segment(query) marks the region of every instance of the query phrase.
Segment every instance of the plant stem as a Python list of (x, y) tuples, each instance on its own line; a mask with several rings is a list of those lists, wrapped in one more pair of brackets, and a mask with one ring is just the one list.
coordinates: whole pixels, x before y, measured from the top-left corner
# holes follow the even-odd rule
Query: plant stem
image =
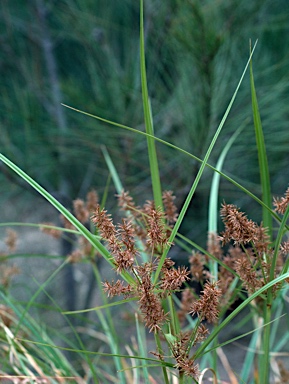
[(261, 363), (259, 367), (260, 377), (260, 383), (265, 384), (269, 384), (270, 369), (270, 332), (271, 326), (270, 322), (271, 318), (271, 304), (269, 304), (268, 299), (264, 309), (264, 316), (263, 314), (264, 321), (264, 332), (263, 341), (262, 345), (263, 349), (260, 361)]
[[(162, 354), (162, 349), (159, 334), (158, 332), (154, 332), (155, 340), (157, 346), (158, 354), (159, 352), (161, 356)], [(164, 382), (165, 384), (169, 384), (169, 381), (167, 373), (166, 368), (163, 364), (162, 366), (162, 370), (164, 378)]]

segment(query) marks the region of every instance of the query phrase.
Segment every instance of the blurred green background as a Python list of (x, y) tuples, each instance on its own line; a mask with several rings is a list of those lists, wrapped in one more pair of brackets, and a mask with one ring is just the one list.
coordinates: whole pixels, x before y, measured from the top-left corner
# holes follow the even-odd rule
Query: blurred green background
[[(102, 197), (109, 175), (100, 146), (106, 146), (113, 160), (124, 186), (139, 204), (152, 197), (145, 137), (116, 128), (63, 107), (61, 103), (140, 130), (144, 131), (139, 62), (139, 3), (135, 0), (59, 0), (55, 1), (33, 0), (16, 1), (2, 0), (0, 7), (0, 120), (0, 146), (2, 152), (52, 193), (63, 198), (68, 206), (73, 199), (84, 196), (93, 186)], [(288, 184), (289, 103), (289, 4), (287, 0), (270, 1), (258, 0), (229, 1), (225, 0), (145, 0), (145, 31), (148, 86), (156, 135), (202, 158), (233, 94), (249, 55), (249, 40), (259, 41), (253, 59), (255, 82), (267, 148), (273, 194), (283, 194)], [(239, 127), (244, 128), (227, 156), (224, 171), (260, 197), (260, 190), (257, 155), (251, 109), (249, 76), (247, 73), (232, 110), (210, 159), (210, 164), (215, 165), (225, 143)], [(177, 197), (177, 206), (181, 206), (198, 170), (198, 163), (170, 148), (157, 143), (163, 189), (173, 190)], [(207, 233), (207, 211), (212, 171), (206, 170), (182, 227), (183, 232), (201, 245), (205, 245)], [(23, 201), (34, 209), (38, 198), (24, 188), (16, 177), (1, 164), (0, 181), (1, 202), (5, 205)], [(259, 220), (261, 211), (247, 196), (222, 179), (220, 189), (220, 199), (236, 203), (249, 213), (251, 218)], [(116, 208), (114, 185), (110, 182), (107, 206), (111, 211)]]

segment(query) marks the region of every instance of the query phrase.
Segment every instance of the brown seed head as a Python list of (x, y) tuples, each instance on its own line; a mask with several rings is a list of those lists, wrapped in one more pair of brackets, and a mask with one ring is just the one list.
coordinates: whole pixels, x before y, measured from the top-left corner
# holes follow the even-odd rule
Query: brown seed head
[(225, 231), (221, 235), (220, 239), (222, 240), (223, 244), (230, 242), (232, 240), (236, 244), (246, 244), (250, 242), (254, 242), (258, 240), (258, 232), (257, 225), (253, 221), (248, 219), (243, 212), (240, 212), (238, 208), (232, 204), (228, 204), (224, 203), (221, 210), (221, 216), (225, 225)]
[(178, 214), (177, 213), (177, 208), (174, 203), (175, 197), (172, 191), (164, 191), (162, 196), (164, 207), (165, 213), (165, 217), (168, 222), (169, 223), (173, 223), (177, 221)]
[(217, 283), (206, 282), (204, 286), (204, 291), (202, 291), (203, 294), (198, 301), (194, 302), (191, 307), (191, 314), (197, 314), (201, 321), (202, 320), (207, 319), (209, 323), (213, 323), (217, 320), (219, 313), (219, 308), (218, 310), (219, 303), (219, 299), (222, 293), (220, 289), (217, 287)]
[[(42, 223), (40, 227), (40, 230), (44, 233), (49, 235), (55, 238), (55, 239), (59, 239), (61, 236), (62, 232), (56, 228), (54, 223), (52, 223), (46, 222), (48, 223)], [(52, 228), (49, 228), (50, 227)]]
[(86, 198), (86, 208), (90, 213), (95, 211), (97, 207), (98, 201), (99, 201), (97, 192), (94, 190), (92, 190), (88, 192)]
[(88, 221), (89, 217), (89, 213), (83, 200), (79, 199), (77, 199), (73, 201), (73, 204), (74, 212), (77, 218), (81, 223), (85, 223)]
[(285, 193), (284, 197), (278, 198), (274, 198), (273, 204), (276, 208), (275, 207), (275, 211), (281, 214), (284, 214), (286, 210), (289, 203), (289, 187), (288, 187)]
[(6, 231), (6, 236), (5, 243), (9, 250), (9, 252), (14, 252), (16, 249), (17, 235), (16, 231), (13, 230), (9, 228)]

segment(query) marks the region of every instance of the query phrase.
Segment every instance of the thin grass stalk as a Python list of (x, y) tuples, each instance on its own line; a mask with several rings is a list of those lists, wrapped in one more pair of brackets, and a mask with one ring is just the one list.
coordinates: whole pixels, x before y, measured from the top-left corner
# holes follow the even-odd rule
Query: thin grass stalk
[[(161, 356), (163, 353), (161, 344), (160, 337), (158, 332), (155, 332), (154, 334), (155, 342), (157, 347), (158, 353), (160, 353)], [(164, 382), (165, 384), (169, 384), (169, 380), (167, 372), (167, 369), (165, 365), (163, 363), (162, 365), (162, 370)]]
[[(221, 176), (219, 172), (215, 172), (213, 175), (212, 181), (209, 198), (208, 221), (208, 234), (212, 233), (216, 234), (218, 231), (218, 210), (219, 212), (218, 206), (219, 190), (220, 178)], [(226, 157), (231, 147), (238, 136), (241, 132), (244, 126), (240, 126), (228, 141), (222, 151), (217, 162), (216, 166), (216, 170), (221, 171)], [(218, 263), (210, 258), (209, 264), (209, 268), (211, 276), (211, 280), (216, 280), (218, 275)]]
[(248, 346), (248, 350), (245, 357), (241, 373), (240, 374), (240, 378), (242, 382), (247, 383), (249, 381), (249, 377), (251, 372), (254, 361), (254, 357), (257, 343), (261, 329), (260, 329), (253, 331), (252, 337)]
[[(97, 238), (95, 235), (94, 235), (82, 224), (60, 203), (50, 194), (34, 180), (27, 174), (15, 164), (7, 158), (2, 154), (0, 152), (0, 159), (24, 180), (29, 184), (40, 194), (65, 217), (92, 245), (106, 260), (113, 268), (114, 266), (113, 257)], [(132, 276), (128, 273), (124, 271), (120, 273), (124, 280), (131, 284), (134, 284), (134, 280)]]
[[(262, 202), (269, 207), (271, 206), (272, 200), (270, 184), (270, 179), (268, 163), (266, 152), (264, 137), (259, 109), (258, 104), (256, 92), (254, 83), (253, 68), (252, 60), (250, 60), (250, 80), (251, 90), (252, 104), (253, 116), (255, 131), (256, 141), (258, 154), (260, 175), (261, 184), (262, 192)], [(264, 227), (268, 228), (268, 234), (272, 241), (272, 216), (269, 211), (264, 208), (263, 205), (262, 210), (263, 223)]]
[[(125, 373), (124, 375), (121, 359), (119, 356), (120, 354), (120, 343), (119, 345), (117, 334), (112, 316), (109, 307), (105, 307), (105, 310), (107, 321), (101, 311), (96, 311), (98, 317), (102, 325), (103, 329), (105, 333), (108, 338), (111, 351), (114, 355), (113, 359), (114, 359), (118, 377), (119, 377), (121, 383), (126, 384)], [(101, 279), (97, 266), (93, 262), (93, 270), (99, 289), (103, 302), (107, 305), (107, 300), (106, 296), (103, 292), (102, 286)]]
[(104, 208), (105, 204), (105, 203), (107, 200), (109, 189), (111, 179), (111, 175), (109, 174), (107, 178), (107, 180), (104, 191), (103, 192), (102, 198), (100, 204), (101, 209)]
[[(45, 355), (47, 359), (46, 360), (49, 366), (56, 369), (60, 369), (63, 374), (67, 376), (73, 376), (77, 377), (77, 373), (64, 357), (59, 350), (52, 345), (48, 350), (46, 345), (45, 350), (42, 344), (37, 344), (33, 343), (32, 347), (34, 359), (38, 359), (37, 355), (42, 363), (42, 357)], [(52, 343), (47, 335), (41, 326), (27, 313), (21, 328), (25, 335), (31, 335), (38, 340), (48, 341)], [(20, 317), (22, 312), (17, 305), (17, 308), (11, 300), (0, 292), (1, 299), (11, 308), (16, 315), (16, 317)], [(16, 337), (16, 334), (12, 335), (16, 342), (21, 342), (21, 339)], [(10, 329), (7, 328), (6, 334), (8, 337), (11, 333)], [(21, 357), (19, 354), (19, 360)]]
[(144, 115), (146, 133), (151, 136), (147, 136), (148, 151), (150, 168), (154, 200), (156, 207), (160, 207), (163, 211), (162, 193), (158, 161), (156, 150), (155, 141), (153, 137), (154, 135), (153, 123), (150, 103), (148, 93), (146, 72), (145, 55), (144, 23), (144, 7), (143, 0), (140, 0), (140, 62), (142, 94)]
[(19, 331), (25, 317), (37, 297), (43, 290), (55, 277), (66, 265), (68, 262), (66, 259), (49, 277), (38, 289), (32, 296), (29, 301), (27, 305), (22, 313), (17, 325), (15, 332), (15, 337), (16, 337)]
[[(252, 59), (250, 62), (250, 79), (253, 115), (259, 163), (260, 176), (262, 191), (262, 200), (266, 205), (270, 206), (272, 200), (270, 184), (270, 178), (263, 131), (262, 127), (254, 81), (253, 68)], [(264, 305), (264, 311), (263, 315), (264, 319), (263, 348), (263, 353), (260, 359), (260, 382), (265, 384), (269, 383), (270, 378), (270, 331), (271, 327), (270, 323), (272, 312), (272, 308), (273, 292), (271, 287), (267, 293), (267, 301)], [(262, 207), (262, 214), (264, 227), (268, 228), (268, 234), (272, 242), (273, 233), (272, 216), (269, 211)], [(270, 271), (270, 280), (273, 280), (277, 259), (279, 247), (280, 243), (275, 244), (275, 249)], [(283, 232), (278, 231), (281, 233), (281, 237), (279, 236), (280, 242)]]
[[(275, 242), (275, 247), (272, 262), (272, 266), (270, 272), (270, 279), (273, 279), (277, 261), (278, 255), (278, 251), (279, 251), (282, 240), (282, 238), (285, 232), (286, 227), (286, 223), (288, 219), (289, 215), (289, 204), (284, 214), (278, 231)], [(288, 266), (289, 258), (287, 258), (286, 262), (283, 268), (282, 273), (286, 273), (288, 270)]]
[[(138, 314), (136, 312), (135, 314), (136, 324), (136, 328), (138, 344), (140, 353), (142, 356), (146, 356), (146, 345), (145, 332), (144, 328), (141, 327), (139, 320)], [(141, 360), (140, 363), (142, 367), (143, 375), (145, 384), (149, 384), (149, 377), (148, 370), (143, 360)]]
[(104, 146), (101, 147), (101, 148), (107, 165), (114, 184), (117, 192), (119, 194), (122, 192), (123, 188), (123, 186), (115, 167), (109, 154), (106, 147)]
[[(134, 128), (108, 120), (103, 118), (75, 108), (62, 103), (63, 106), (72, 110), (98, 120), (119, 128), (127, 130), (146, 137), (150, 137), (159, 142), (171, 148), (176, 150), (185, 155), (190, 157), (198, 162), (202, 163), (201, 159), (187, 151), (171, 143), (157, 137), (153, 135), (150, 135), (145, 132), (140, 131)], [(277, 222), (281, 221), (278, 215), (270, 208), (271, 202), (269, 206), (264, 203), (264, 202), (251, 192), (235, 180), (230, 177), (222, 172), (221, 172), (214, 167), (208, 163), (206, 163), (205, 166), (218, 173), (225, 179), (232, 184), (237, 188), (242, 191), (254, 200), (260, 205), (269, 211), (272, 216)]]
[(255, 292), (240, 304), (228, 317), (223, 320), (221, 324), (219, 324), (202, 344), (197, 350), (194, 355), (195, 359), (199, 358), (203, 355), (209, 351), (205, 351), (209, 345), (220, 332), (224, 328), (232, 321), (235, 316), (239, 313), (256, 298), (262, 294), (262, 293), (267, 291), (271, 287), (277, 284), (282, 282), (289, 277), (289, 272), (288, 272), (280, 276), (269, 282), (265, 285)]
[[(248, 67), (257, 43), (255, 43), (239, 82), (229, 104), (212, 140), (207, 151), (191, 188), (188, 194), (180, 213), (176, 222), (173, 228), (169, 239), (168, 244), (172, 244), (186, 213), (193, 196), (203, 173), (208, 160), (226, 120), (229, 113), (231, 109), (240, 87)], [(169, 251), (171, 245), (167, 245), (165, 248), (158, 265), (158, 267), (155, 273), (154, 282), (155, 284), (158, 279), (161, 269)]]
[[(94, 365), (88, 355), (82, 354), (83, 358), (86, 362), (90, 369), (91, 374), (93, 378), (95, 384), (99, 383)], [(71, 322), (67, 316), (64, 316), (65, 320), (68, 324), (72, 331), (80, 347), (84, 350), (84, 345), (79, 334), (77, 332)], [(45, 294), (53, 304), (54, 305), (54, 309), (57, 309), (61, 314), (62, 310), (57, 303), (53, 298), (47, 291), (43, 289), (43, 291)], [(63, 363), (61, 359), (59, 359), (59, 363)], [(41, 330), (41, 335), (42, 333), (42, 328)], [(52, 351), (55, 352), (55, 350)]]
[(172, 295), (168, 295), (170, 296), (167, 298), (169, 305), (171, 321), (172, 331), (173, 335), (175, 335), (179, 333), (180, 331), (180, 326), (178, 316), (176, 312), (176, 310), (175, 305), (173, 300)]
[[(264, 355), (262, 355), (261, 363), (262, 369), (260, 369), (260, 382), (265, 384), (269, 384), (270, 374), (270, 350), (271, 328), (271, 324), (270, 324), (272, 308), (273, 300), (273, 292), (272, 287), (268, 289), (267, 296), (267, 302), (264, 308), (264, 323), (266, 324), (264, 330), (263, 349)], [(273, 256), (272, 261), (270, 272), (270, 281), (273, 280), (277, 261), (278, 253), (284, 231), (285, 225), (287, 221), (289, 214), (289, 204), (282, 219), (282, 220), (277, 236), (275, 244), (275, 248)]]

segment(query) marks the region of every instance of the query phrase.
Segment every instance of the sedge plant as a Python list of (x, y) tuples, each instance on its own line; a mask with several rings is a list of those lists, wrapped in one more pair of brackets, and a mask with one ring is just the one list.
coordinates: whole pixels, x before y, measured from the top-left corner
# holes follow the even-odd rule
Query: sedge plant
[[(289, 191), (281, 198), (272, 199), (266, 151), (254, 82), (252, 63), (253, 48), (235, 92), (209, 146), (203, 159), (198, 159), (194, 155), (160, 139), (155, 135), (146, 76), (143, 1), (140, 0), (140, 68), (145, 128), (144, 132), (83, 112), (85, 114), (120, 128), (146, 137), (153, 199), (137, 205), (132, 196), (134, 194), (124, 190), (118, 176), (117, 169), (110, 158), (108, 149), (104, 148), (103, 152), (118, 193), (119, 210), (123, 213), (123, 220), (117, 225), (94, 193), (89, 194), (86, 202), (79, 199), (74, 202), (74, 213), (69, 212), (58, 201), (14, 163), (0, 153), (0, 159), (53, 205), (65, 217), (66, 231), (71, 231), (78, 236), (80, 247), (67, 257), (64, 262), (35, 293), (25, 307), (15, 304), (7, 293), (2, 294), (5, 305), (0, 313), (1, 321), (1, 341), (6, 352), (13, 353), (14, 358), (11, 368), (16, 375), (30, 377), (33, 381), (49, 378), (50, 382), (58, 382), (62, 379), (74, 377), (75, 381), (101, 383), (203, 383), (207, 374), (216, 384), (220, 380), (217, 357), (221, 356), (223, 346), (242, 337), (242, 333), (236, 338), (220, 343), (218, 337), (244, 309), (248, 309), (253, 326), (246, 336), (251, 336), (250, 347), (238, 374), (227, 368), (231, 383), (253, 382), (263, 384), (270, 383), (279, 372), (279, 379), (285, 376), (285, 370), (270, 371), (273, 353), (278, 353), (285, 345), (277, 337), (278, 324), (282, 319), (282, 310), (285, 306), (289, 278), (288, 261), (289, 244), (283, 239), (288, 229), (286, 225), (289, 213)], [(58, 347), (34, 322), (29, 312), (40, 292), (46, 292), (46, 288), (66, 263), (75, 263), (87, 261), (93, 270), (97, 284), (101, 291), (102, 303), (99, 307), (64, 313), (51, 298), (56, 308), (66, 318), (75, 336), (75, 341), (66, 340), (70, 348)], [(223, 156), (215, 169), (209, 163), (209, 159), (249, 66), (253, 114), (262, 190), (260, 199), (222, 171)], [(206, 167), (211, 168), (215, 174), (228, 180), (259, 203), (262, 210), (263, 220), (261, 224), (255, 223), (232, 202), (223, 202), (220, 213), (225, 229), (218, 234), (215, 218), (211, 222), (207, 249), (203, 249), (193, 240), (182, 235), (179, 230)], [(200, 162), (199, 170), (194, 179), (186, 199), (179, 212), (175, 204), (175, 197), (172, 191), (162, 191), (156, 142), (170, 146), (184, 155), (191, 157)], [(88, 312), (95, 312), (103, 333), (103, 342), (110, 352), (103, 351), (100, 343), (97, 351), (88, 350), (77, 330), (69, 321), (70, 316), (84, 315)], [(113, 311), (122, 305), (126, 305), (135, 316), (136, 343), (122, 348)], [(62, 349), (79, 354), (85, 366), (85, 374), (78, 374), (58, 350)], [(170, 252), (175, 243), (190, 253), (188, 266), (175, 266), (175, 261), (171, 259)], [(96, 262), (96, 257), (102, 257), (117, 276), (111, 280), (103, 278)], [(218, 182), (211, 189), (211, 212), (218, 210)], [(149, 352), (145, 341), (148, 334), (153, 336), (155, 348)], [(112, 363), (106, 372), (103, 368), (103, 359), (111, 359)], [(196, 282), (202, 287), (199, 293), (192, 288), (191, 282)], [(60, 229), (53, 226), (41, 225), (52, 233)], [(43, 359), (48, 350), (50, 364), (44, 364)], [(236, 308), (228, 315), (227, 311), (237, 302)], [(118, 297), (117, 301), (111, 301), (111, 297)], [(1, 373), (9, 370), (7, 365)]]

